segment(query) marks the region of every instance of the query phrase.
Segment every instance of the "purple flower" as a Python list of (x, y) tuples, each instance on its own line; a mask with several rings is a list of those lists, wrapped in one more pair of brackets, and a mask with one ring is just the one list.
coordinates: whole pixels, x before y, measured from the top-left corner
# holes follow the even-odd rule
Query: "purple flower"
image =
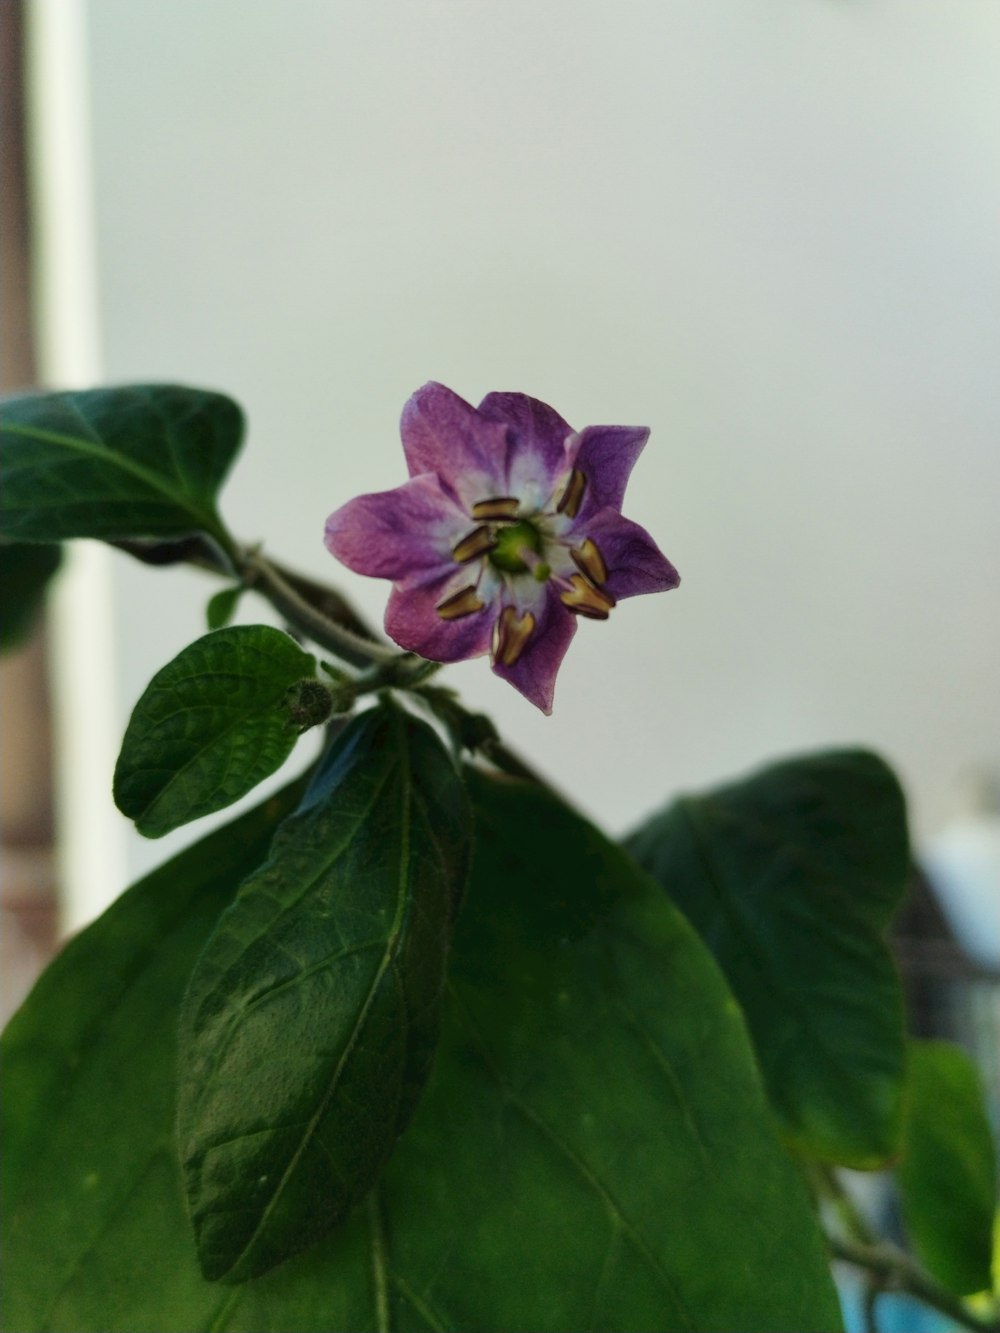
[(435, 661), (450, 662), (490, 652), (493, 669), (547, 714), (551, 711), (556, 674), (581, 616), (603, 621), (621, 598), (677, 587), (679, 576), (644, 529), (621, 516), (621, 506), (628, 478), (650, 432), (644, 427), (592, 426), (577, 434), (550, 406), (518, 393), (491, 393), (476, 409), (441, 384), (428, 383), (409, 399), (402, 414), (401, 435), (411, 480), (394, 490), (356, 498), (329, 516), (325, 539), (329, 551), (354, 571), (394, 581), (384, 623), (387, 632), (400, 646)]

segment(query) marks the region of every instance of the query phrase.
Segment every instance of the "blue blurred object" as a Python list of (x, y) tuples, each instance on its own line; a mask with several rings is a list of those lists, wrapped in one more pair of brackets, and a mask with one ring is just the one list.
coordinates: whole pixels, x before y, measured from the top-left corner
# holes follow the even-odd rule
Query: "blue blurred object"
[[(875, 1325), (880, 1333), (956, 1333), (961, 1327), (945, 1316), (900, 1293), (883, 1291), (876, 1296), (874, 1309)], [(838, 1265), (835, 1269), (835, 1279), (843, 1313), (846, 1333), (864, 1333), (872, 1326), (865, 1321), (865, 1283), (855, 1271)]]

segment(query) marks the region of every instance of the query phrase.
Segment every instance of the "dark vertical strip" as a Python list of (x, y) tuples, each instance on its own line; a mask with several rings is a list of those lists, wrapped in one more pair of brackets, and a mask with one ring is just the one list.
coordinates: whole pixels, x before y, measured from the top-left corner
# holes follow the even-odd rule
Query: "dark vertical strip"
[[(0, 1008), (4, 1019), (12, 1011), (54, 949), (57, 925), (50, 708), (44, 621), (28, 641), (0, 662), (0, 910), (2, 929), (0, 936)], [(36, 380), (31, 301), (31, 225), (25, 128), (24, 7), (20, 0), (0, 0), (0, 355), (0, 392), (30, 388)]]

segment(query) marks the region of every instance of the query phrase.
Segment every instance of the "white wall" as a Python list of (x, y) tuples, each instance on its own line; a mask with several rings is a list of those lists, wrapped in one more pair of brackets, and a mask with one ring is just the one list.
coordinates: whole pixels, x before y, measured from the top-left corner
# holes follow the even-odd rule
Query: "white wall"
[[(650, 528), (684, 576), (680, 591), (625, 603), (607, 625), (585, 624), (561, 673), (554, 717), (545, 720), (478, 661), (450, 672), (462, 693), (613, 831), (670, 796), (799, 748), (861, 741), (884, 751), (903, 773), (921, 833), (941, 825), (954, 778), (968, 764), (1000, 765), (1000, 458), (996, 377), (1000, 347), (1000, 102), (997, 98), (1000, 10), (993, 0), (315, 0), (247, 4), (244, 0), (92, 0), (87, 9), (103, 371), (108, 380), (177, 379), (228, 390), (248, 407), (252, 438), (223, 505), (234, 529), (312, 573), (338, 580), (373, 618), (381, 615), (387, 586), (337, 569), (320, 544), (324, 516), (352, 495), (403, 481), (396, 422), (405, 397), (430, 377), (474, 400), (491, 389), (520, 389), (552, 402), (574, 426), (619, 420), (654, 428), (625, 512)], [(151, 573), (120, 561), (114, 572), (121, 724), (151, 673), (201, 629), (197, 576)], [(134, 840), (128, 856), (137, 870), (163, 854)]]

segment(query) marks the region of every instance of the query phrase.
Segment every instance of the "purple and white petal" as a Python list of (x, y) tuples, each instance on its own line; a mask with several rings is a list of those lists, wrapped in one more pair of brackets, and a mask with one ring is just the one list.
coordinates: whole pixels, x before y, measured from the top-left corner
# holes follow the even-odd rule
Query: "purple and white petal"
[(678, 572), (662, 553), (648, 532), (638, 524), (623, 517), (617, 510), (609, 508), (602, 511), (588, 521), (585, 533), (579, 533), (594, 542), (607, 569), (607, 576), (601, 586), (617, 600), (641, 594), (660, 592), (675, 588), (681, 582)]
[(435, 473), (447, 491), (470, 513), (474, 503), (491, 497), (507, 495), (507, 457), (508, 433), (506, 424), (483, 417), (467, 402), (441, 384), (430, 382), (414, 393), (404, 407), (401, 420), (401, 439), (411, 477), (426, 473)]
[(403, 648), (433, 661), (453, 662), (485, 654), (489, 649), (496, 608), (485, 602), (480, 610), (452, 619), (445, 619), (438, 613), (438, 607), (462, 592), (468, 581), (467, 571), (458, 571), (452, 566), (444, 576), (423, 581), (409, 580), (393, 585), (384, 619), (385, 633)]
[(645, 427), (605, 426), (589, 426), (582, 431), (570, 450), (571, 467), (582, 476), (580, 501), (576, 509), (574, 528), (584, 525), (590, 516), (607, 507), (620, 510), (630, 474), (649, 436), (649, 429)]
[(443, 492), (436, 477), (424, 474), (393, 490), (359, 496), (338, 509), (326, 521), (325, 544), (332, 554), (354, 571), (371, 576), (400, 579), (453, 565), (452, 547), (468, 529), (469, 521), (457, 503)]
[(506, 424), (511, 429), (507, 483), (509, 494), (518, 496), (522, 502), (522, 512), (538, 509), (551, 494), (558, 478), (566, 471), (565, 443), (573, 434), (572, 429), (556, 411), (541, 401), (519, 393), (494, 392), (486, 396), (479, 405), (478, 411), (489, 419)]
[[(511, 684), (546, 715), (551, 715), (556, 675), (577, 627), (576, 617), (563, 605), (553, 587), (547, 583), (540, 589), (543, 595), (532, 599), (530, 613), (535, 619), (534, 628), (513, 664), (505, 665), (495, 659), (491, 667), (494, 673)], [(506, 605), (523, 614), (511, 599), (505, 598)]]

